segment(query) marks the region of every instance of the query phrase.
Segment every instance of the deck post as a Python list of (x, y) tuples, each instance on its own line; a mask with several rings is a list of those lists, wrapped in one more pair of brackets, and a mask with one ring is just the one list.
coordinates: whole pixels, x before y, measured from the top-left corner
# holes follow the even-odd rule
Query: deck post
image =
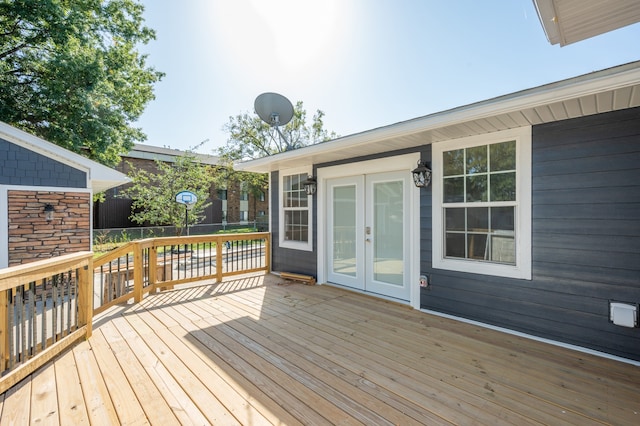
[(216, 279), (217, 283), (222, 282), (223, 276), (223, 268), (222, 263), (223, 265), (222, 242), (222, 238), (220, 237), (216, 239)]
[(8, 367), (9, 347), (8, 318), (8, 301), (7, 292), (10, 290), (2, 290), (0, 293), (0, 372), (2, 372)]
[(156, 292), (157, 275), (157, 248), (155, 244), (150, 247), (149, 252), (149, 284), (151, 287), (151, 292), (154, 293)]
[(86, 339), (90, 338), (92, 334), (93, 306), (93, 261), (90, 256), (88, 259), (88, 264), (77, 269), (78, 302), (78, 327), (86, 326)]
[(265, 238), (265, 261), (266, 273), (270, 273), (271, 271), (271, 234), (269, 233)]
[(142, 250), (139, 242), (133, 242), (134, 264), (134, 289), (133, 294), (135, 303), (141, 303), (143, 296), (143, 261)]

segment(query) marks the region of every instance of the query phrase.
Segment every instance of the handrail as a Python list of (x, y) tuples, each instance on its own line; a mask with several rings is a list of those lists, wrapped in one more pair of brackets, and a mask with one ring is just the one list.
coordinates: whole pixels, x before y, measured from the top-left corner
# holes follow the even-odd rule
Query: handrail
[(0, 382), (0, 394), (8, 389), (81, 339), (91, 337), (93, 316), (118, 303), (133, 299), (135, 304), (140, 302), (145, 294), (171, 288), (176, 285), (195, 281), (213, 279), (220, 283), (225, 276), (270, 270), (270, 232), (246, 233), (154, 238), (131, 242), (95, 259), (92, 252), (74, 253), (0, 270)]
[(141, 301), (145, 294), (171, 288), (176, 285), (202, 280), (213, 279), (219, 282), (226, 276), (257, 271), (270, 271), (270, 232), (256, 232), (252, 233), (218, 234), (190, 236), (149, 238), (128, 243), (106, 254), (94, 259), (94, 314), (101, 312), (116, 304), (121, 303), (131, 298), (137, 303)]
[(88, 271), (92, 270), (92, 252), (79, 252), (21, 265), (11, 267), (0, 270), (0, 373), (4, 375), (0, 380), (0, 393), (5, 391), (80, 339), (90, 337), (92, 332), (92, 277)]

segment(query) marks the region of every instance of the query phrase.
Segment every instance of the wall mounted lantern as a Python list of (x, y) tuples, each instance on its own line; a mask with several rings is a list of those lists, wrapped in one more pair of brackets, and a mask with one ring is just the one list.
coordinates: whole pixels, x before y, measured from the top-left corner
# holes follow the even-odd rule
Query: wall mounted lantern
[(317, 184), (316, 179), (312, 176), (308, 176), (307, 180), (301, 183), (303, 184), (303, 185), (307, 195), (311, 195), (315, 194), (317, 188)]
[(426, 165), (426, 163), (421, 160), (418, 160), (416, 168), (412, 172), (415, 186), (419, 188), (426, 187), (430, 184), (432, 172)]
[(45, 219), (47, 222), (51, 222), (53, 220), (55, 211), (53, 205), (49, 204), (46, 204), (44, 208), (45, 218)]

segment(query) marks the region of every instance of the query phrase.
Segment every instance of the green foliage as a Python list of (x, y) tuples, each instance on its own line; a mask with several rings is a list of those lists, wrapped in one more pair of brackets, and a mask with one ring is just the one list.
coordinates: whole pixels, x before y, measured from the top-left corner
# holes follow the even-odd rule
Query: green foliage
[(146, 136), (131, 124), (139, 118), (148, 102), (154, 99), (153, 85), (161, 79), (163, 74), (146, 65), (146, 56), (138, 53), (137, 48), (155, 38), (155, 31), (143, 25), (143, 6), (132, 0), (0, 0), (0, 119), (59, 145), (107, 165), (116, 165), (122, 152), (128, 152), (135, 143), (145, 140)]
[(202, 221), (204, 209), (211, 203), (207, 201), (214, 174), (210, 168), (202, 165), (192, 153), (187, 152), (184, 156), (176, 157), (175, 163), (167, 163), (156, 160), (157, 173), (151, 173), (144, 170), (132, 168), (133, 170), (129, 175), (133, 182), (132, 186), (123, 191), (123, 196), (133, 199), (131, 220), (139, 224), (147, 223), (151, 225), (171, 225), (176, 227), (178, 234), (184, 225), (185, 215), (185, 206), (174, 201), (176, 196), (180, 191), (191, 191), (197, 195), (198, 201), (188, 213), (188, 225), (196, 224)]
[(268, 179), (267, 175), (234, 171), (232, 166), (234, 162), (260, 158), (293, 149), (322, 142), (336, 138), (335, 132), (330, 132), (324, 129), (323, 112), (318, 109), (313, 117), (311, 123), (307, 123), (307, 113), (303, 106), (303, 102), (298, 101), (294, 107), (294, 114), (292, 120), (280, 129), (285, 137), (286, 142), (281, 139), (276, 130), (262, 120), (255, 114), (244, 113), (229, 118), (229, 122), (225, 125), (225, 129), (229, 134), (229, 138), (225, 146), (219, 148), (218, 153), (225, 172), (219, 174), (216, 179), (216, 187), (223, 187), (229, 182), (246, 182), (249, 186), (249, 191), (255, 196), (268, 187)]
[(225, 129), (230, 135), (226, 145), (219, 149), (219, 155), (225, 160), (229, 162), (253, 159), (280, 153), (292, 148), (296, 148), (326, 141), (336, 137), (335, 133), (326, 131), (323, 127), (323, 112), (319, 110), (314, 115), (310, 126), (307, 122), (307, 114), (303, 107), (303, 103), (299, 100), (295, 105), (293, 119), (280, 129), (285, 137), (286, 141), (281, 140), (276, 130), (262, 120), (255, 114), (243, 113), (234, 117), (230, 117), (230, 121), (225, 125)]

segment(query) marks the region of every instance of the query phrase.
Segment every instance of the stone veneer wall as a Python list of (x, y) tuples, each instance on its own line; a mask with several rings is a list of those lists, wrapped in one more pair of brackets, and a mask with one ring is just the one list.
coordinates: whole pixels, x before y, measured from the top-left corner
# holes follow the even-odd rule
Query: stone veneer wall
[[(8, 232), (9, 266), (12, 266), (80, 251), (88, 251), (91, 247), (90, 237), (91, 233), (90, 210), (91, 194), (83, 192), (59, 192), (43, 191), (9, 190), (8, 195)], [(44, 207), (47, 203), (53, 205), (55, 210), (54, 218), (50, 223), (45, 220)]]

